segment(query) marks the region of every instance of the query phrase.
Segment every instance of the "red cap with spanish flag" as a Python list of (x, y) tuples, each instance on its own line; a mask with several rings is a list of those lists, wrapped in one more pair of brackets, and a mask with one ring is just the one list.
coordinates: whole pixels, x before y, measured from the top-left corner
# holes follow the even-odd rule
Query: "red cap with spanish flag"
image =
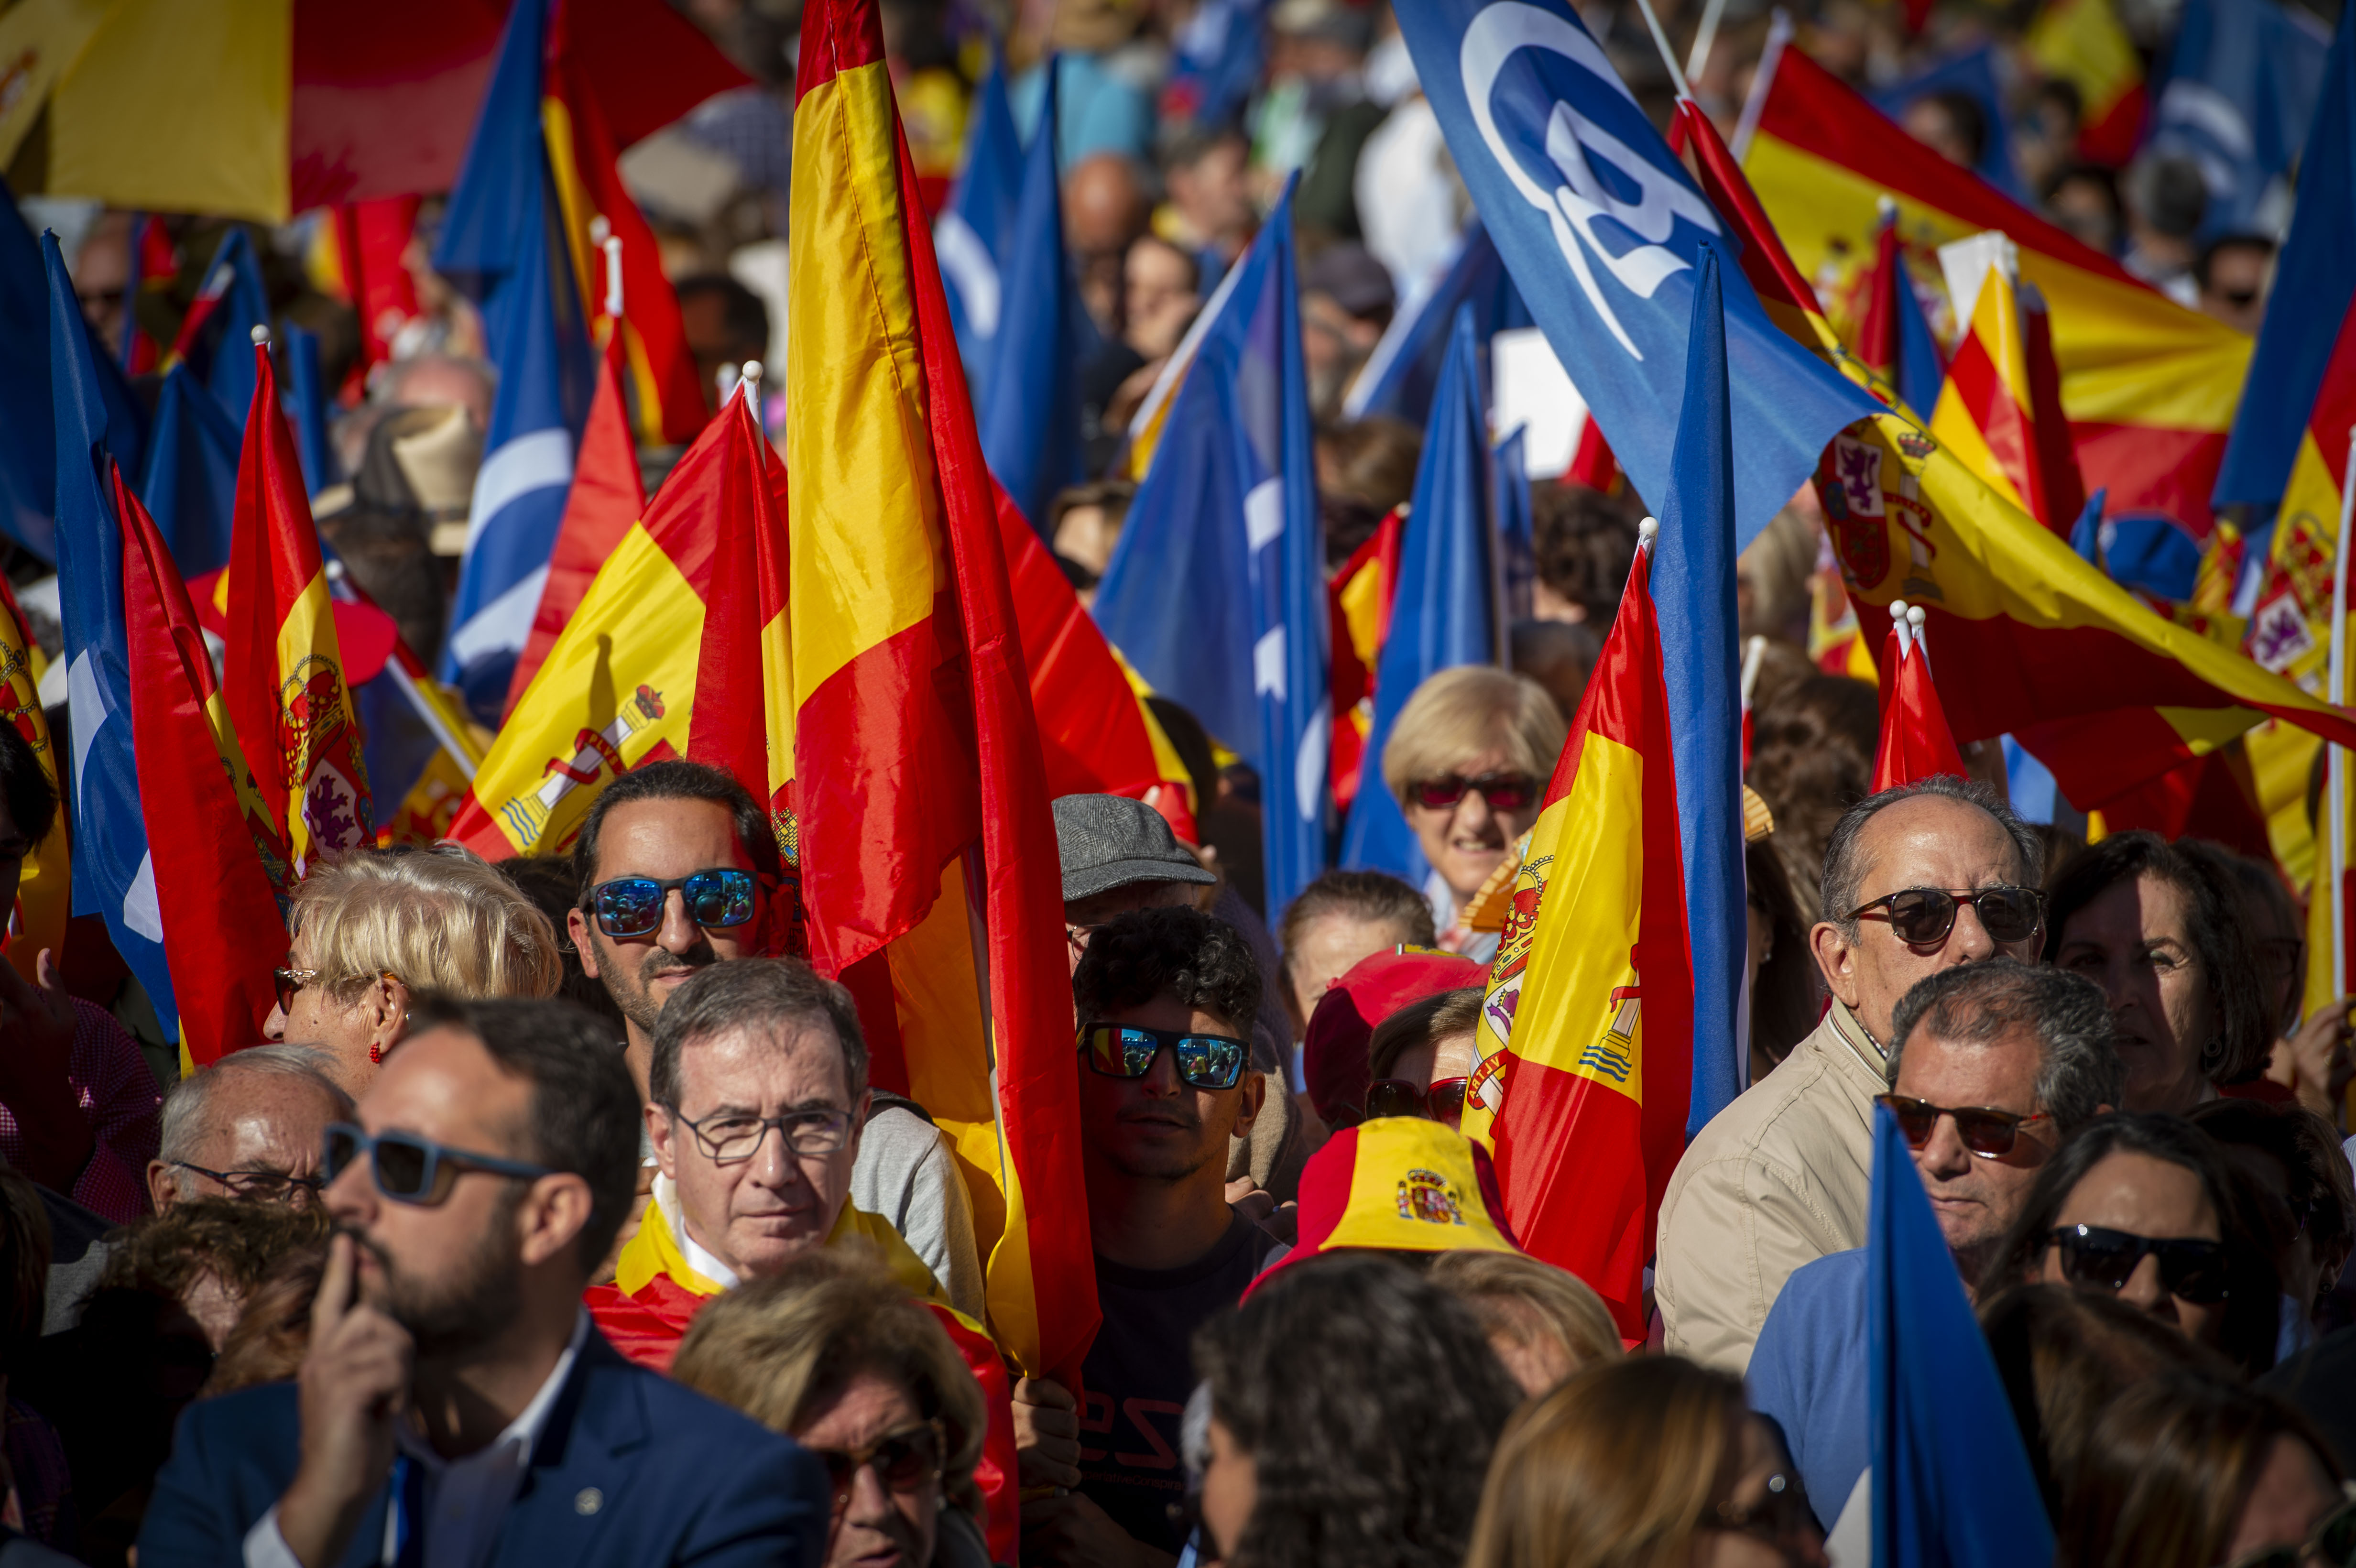
[(1487, 1154), (1442, 1123), (1414, 1117), (1385, 1117), (1336, 1133), (1304, 1166), (1299, 1188), (1297, 1244), (1254, 1282), (1254, 1288), (1272, 1272), (1328, 1251), (1347, 1248), (1432, 1253), (1462, 1249), (1514, 1253), (1521, 1251), (1499, 1217), (1503, 1206)]

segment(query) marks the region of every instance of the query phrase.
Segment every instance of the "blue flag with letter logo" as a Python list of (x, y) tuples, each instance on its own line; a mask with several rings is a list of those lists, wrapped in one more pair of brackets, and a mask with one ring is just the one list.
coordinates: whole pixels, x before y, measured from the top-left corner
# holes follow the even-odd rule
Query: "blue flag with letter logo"
[[(1453, 159), (1524, 300), (1576, 385), (1639, 495), (1657, 504), (1668, 492), (1700, 240), (1724, 234), (1720, 220), (1564, 0), (1429, 0), (1398, 9), (1398, 19)], [(1824, 446), (1839, 429), (1881, 407), (1769, 321), (1739, 268), (1728, 267), (1723, 280), (1739, 548), (1757, 534), (1813, 472)]]

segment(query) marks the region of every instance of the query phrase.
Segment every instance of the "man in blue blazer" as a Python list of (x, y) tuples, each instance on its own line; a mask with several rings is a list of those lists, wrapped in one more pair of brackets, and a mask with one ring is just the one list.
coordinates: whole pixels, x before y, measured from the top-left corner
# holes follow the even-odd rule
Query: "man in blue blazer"
[(195, 1404), (185, 1415), (145, 1520), (138, 1548), (141, 1568), (499, 1568), (528, 1563), (594, 1568), (671, 1564), (816, 1565), (826, 1551), (832, 1497), (822, 1466), (788, 1439), (622, 1360), (591, 1327), (580, 1296), (633, 1201), (640, 1115), (634, 1084), (605, 1031), (583, 1010), (555, 1002), (455, 1002), (426, 995), (412, 1005), (413, 1033), (388, 1057), (351, 1123), (330, 1127), (323, 1172), (336, 1230), (299, 1379)]

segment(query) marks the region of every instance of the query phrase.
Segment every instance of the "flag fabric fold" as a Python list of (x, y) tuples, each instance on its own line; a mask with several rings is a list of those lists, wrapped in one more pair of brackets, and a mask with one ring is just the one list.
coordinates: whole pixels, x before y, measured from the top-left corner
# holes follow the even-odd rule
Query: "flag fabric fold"
[(1009, 101), (1003, 56), (993, 48), (989, 65), (975, 93), (964, 165), (935, 224), (934, 240), (969, 384), (987, 387), (1003, 307), (1002, 267), (1008, 256), (1023, 175), (1023, 150)]
[(231, 419), (184, 363), (165, 373), (139, 489), (144, 507), (152, 517), (185, 579), (216, 572), (228, 563), (241, 452), (242, 414)]
[(1650, 528), (1529, 836), (1483, 999), (1462, 1130), (1493, 1155), (1506, 1223), (1526, 1251), (1576, 1274), (1603, 1297), (1627, 1341), (1644, 1335), (1644, 1272), (1653, 1253), (1659, 1201), (1685, 1143), (1692, 1068), (1693, 991), (1685, 920), (1677, 795), (1661, 637), (1650, 586)]
[[(1637, 493), (1658, 500), (1670, 487), (1700, 245), (1723, 232), (1723, 223), (1636, 103), (1602, 49), (1564, 0), (1441, 0), (1402, 9), (1398, 21), (1454, 161), (1525, 302), (1565, 367), (1576, 367), (1579, 389)], [(1789, 499), (1834, 432), (1874, 409), (1873, 400), (1776, 329), (1742, 278), (1721, 278), (1731, 395), (1738, 547), (1748, 542)]]

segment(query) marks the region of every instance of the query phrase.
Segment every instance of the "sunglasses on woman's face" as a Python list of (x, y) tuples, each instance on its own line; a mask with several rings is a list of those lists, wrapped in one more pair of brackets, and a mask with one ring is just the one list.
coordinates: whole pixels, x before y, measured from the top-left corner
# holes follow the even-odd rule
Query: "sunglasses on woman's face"
[(1407, 1080), (1388, 1079), (1376, 1082), (1369, 1086), (1364, 1116), (1369, 1120), (1386, 1117), (1420, 1117), (1457, 1127), (1461, 1123), (1469, 1079), (1454, 1077), (1436, 1081), (1427, 1088)]
[(2305, 1568), (2319, 1562), (2333, 1568), (2356, 1568), (2356, 1483), (2342, 1482), (2343, 1500), (2322, 1519), (2300, 1543), (2266, 1548), (2235, 1559), (2229, 1568)]
[(926, 1422), (887, 1434), (867, 1445), (851, 1449), (810, 1448), (827, 1467), (837, 1508), (847, 1503), (860, 1469), (872, 1467), (883, 1487), (894, 1492), (908, 1493), (940, 1477), (945, 1445), (943, 1433), (936, 1423)]
[(2158, 1257), (2162, 1286), (2173, 1296), (2199, 1305), (2212, 1305), (2226, 1299), (2229, 1293), (2227, 1261), (2222, 1243), (2190, 1238), (2158, 1239), (2106, 1228), (2082, 1224), (2055, 1227), (2048, 1238), (2058, 1250), (2062, 1274), (2072, 1285), (2100, 1287), (2115, 1293), (2124, 1288), (2146, 1255)]
[(2001, 885), (1958, 892), (1933, 888), (1907, 888), (1868, 902), (1848, 912), (1846, 918), (1853, 922), (1882, 910), (1894, 933), (1909, 946), (1934, 946), (1944, 942), (1953, 929), (1961, 906), (1967, 903), (1973, 906), (1990, 939), (2002, 944), (2026, 941), (2040, 927), (2044, 908), (2043, 895), (2034, 888)]
[(1480, 794), (1494, 811), (1517, 811), (1529, 805), (1537, 794), (1537, 784), (1528, 773), (1493, 772), (1468, 778), (1452, 773), (1431, 779), (1414, 781), (1407, 786), (1410, 802), (1429, 810), (1452, 809), (1468, 792)]

